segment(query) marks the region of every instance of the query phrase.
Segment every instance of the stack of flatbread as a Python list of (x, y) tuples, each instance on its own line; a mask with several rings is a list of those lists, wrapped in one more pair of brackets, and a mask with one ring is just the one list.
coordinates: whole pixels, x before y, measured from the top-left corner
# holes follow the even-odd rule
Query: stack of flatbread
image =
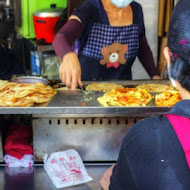
[(29, 84), (20, 84), (7, 81), (3, 80), (0, 80), (0, 106), (5, 107), (28, 107), (32, 106), (36, 103), (44, 103), (49, 101), (56, 93), (56, 92), (53, 88), (48, 85), (45, 85), (41, 83)]

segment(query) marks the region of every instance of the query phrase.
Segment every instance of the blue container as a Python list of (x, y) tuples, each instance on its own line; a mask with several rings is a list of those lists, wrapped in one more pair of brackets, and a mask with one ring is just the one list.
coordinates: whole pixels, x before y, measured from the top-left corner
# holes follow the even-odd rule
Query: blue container
[(31, 51), (31, 74), (34, 75), (41, 75), (40, 67), (40, 63), (39, 54), (37, 51)]

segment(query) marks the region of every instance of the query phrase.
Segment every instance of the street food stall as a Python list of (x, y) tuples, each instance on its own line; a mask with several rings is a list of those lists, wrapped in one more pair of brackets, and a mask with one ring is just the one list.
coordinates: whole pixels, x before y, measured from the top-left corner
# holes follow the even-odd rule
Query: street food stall
[[(155, 96), (159, 93), (153, 92), (149, 93), (154, 97), (146, 106), (116, 106), (104, 107), (99, 103), (97, 99), (105, 94), (105, 91), (88, 91), (86, 87), (92, 83), (112, 83), (123, 86), (125, 88), (135, 88), (139, 85), (144, 84), (169, 84), (169, 80), (149, 80), (145, 70), (136, 62), (132, 69), (134, 80), (94, 81), (83, 81), (84, 85), (82, 89), (79, 87), (75, 90), (68, 90), (65, 85), (58, 80), (59, 76), (58, 70), (59, 64), (58, 57), (56, 56), (51, 43), (46, 43), (36, 40), (35, 28), (33, 24), (32, 16), (36, 11), (36, 16), (43, 15), (45, 7), (45, 12), (52, 12), (51, 8), (56, 8), (54, 5), (50, 6), (54, 1), (50, 0), (45, 3), (38, 1), (29, 1), (14, 0), (15, 22), (15, 27), (17, 35), (23, 40), (19, 51), (20, 55), (15, 51), (23, 65), (25, 75), (29, 73), (26, 70), (30, 68), (29, 75), (39, 75), (42, 83), (48, 84), (55, 89), (56, 93), (47, 103), (37, 104), (28, 107), (0, 106), (0, 117), (3, 122), (1, 124), (3, 130), (0, 131), (0, 161), (4, 167), (0, 167), (0, 175), (1, 177), (0, 186), (9, 189), (13, 186), (19, 189), (55, 189), (55, 187), (44, 170), (43, 165), (44, 155), (66, 150), (71, 149), (75, 149), (80, 155), (88, 173), (93, 179), (93, 181), (77, 186), (65, 189), (88, 190), (93, 190), (100, 189), (99, 180), (107, 168), (116, 163), (118, 156), (122, 140), (132, 126), (138, 121), (148, 117), (162, 114), (170, 110), (171, 106), (156, 106), (155, 101)], [(35, 166), (30, 168), (12, 168), (6, 167), (3, 160), (5, 153), (3, 148), (5, 141), (6, 122), (12, 119), (12, 116), (21, 116), (22, 119), (26, 118), (31, 122), (33, 136), (32, 142)], [(153, 3), (150, 11), (150, 2), (144, 2), (145, 15), (147, 34), (155, 61), (157, 59), (158, 39), (157, 33), (158, 13), (158, 1)], [(63, 8), (59, 12), (59, 17), (64, 8), (67, 12), (67, 19), (75, 7), (84, 1), (79, 0), (75, 1), (71, 0), (60, 2), (56, 0), (57, 5)], [(13, 37), (9, 33), (3, 32), (8, 35), (8, 39), (6, 35), (6, 41), (13, 43)], [(38, 27), (44, 20), (37, 20)], [(40, 27), (37, 34), (41, 34), (41, 29)], [(27, 58), (25, 54), (30, 54)], [(6, 8), (10, 7), (8, 3)], [(30, 45), (26, 46), (25, 42)]]
[[(84, 88), (84, 90), (79, 89), (72, 91), (65, 88), (63, 84), (58, 83), (57, 94), (47, 103), (35, 105), (31, 107), (0, 107), (0, 114), (8, 114), (30, 115), (33, 129), (33, 140), (34, 158), (36, 163), (42, 163), (44, 155), (46, 154), (50, 155), (51, 153), (70, 149), (74, 149), (78, 152), (86, 166), (87, 171), (94, 181), (75, 188), (77, 189), (98, 189), (99, 185), (99, 180), (104, 171), (111, 165), (116, 162), (123, 137), (132, 126), (137, 121), (150, 116), (158, 115), (170, 110), (170, 107), (157, 107), (155, 104), (155, 99), (152, 99), (150, 103), (146, 106), (138, 107), (102, 107), (96, 99), (101, 96), (106, 92), (90, 91), (85, 90), (85, 87), (89, 84), (93, 83), (93, 81), (84, 82)], [(152, 80), (138, 80), (134, 81), (111, 81), (117, 84), (129, 88), (133, 88), (140, 84), (152, 83)], [(33, 180), (36, 185), (36, 177), (40, 175), (41, 180), (50, 183), (49, 179), (45, 174), (42, 165), (35, 165), (34, 171), (39, 170), (33, 174), (35, 179), (31, 178), (27, 180)], [(160, 80), (158, 81), (154, 81), (155, 84), (168, 84), (168, 80)], [(40, 184), (42, 189), (45, 187), (44, 184)], [(1, 147), (1, 155), (3, 155), (2, 145)], [(156, 92), (151, 94), (155, 96)]]

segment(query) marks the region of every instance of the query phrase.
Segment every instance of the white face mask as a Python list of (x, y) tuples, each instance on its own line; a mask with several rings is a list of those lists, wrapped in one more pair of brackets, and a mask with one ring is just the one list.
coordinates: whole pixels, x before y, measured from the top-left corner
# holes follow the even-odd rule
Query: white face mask
[(128, 6), (132, 1), (133, 3), (133, 0), (111, 0), (111, 1), (116, 7), (120, 8), (124, 8)]
[(167, 65), (168, 73), (169, 78), (171, 82), (172, 85), (174, 85), (172, 86), (176, 88), (177, 87), (176, 83), (172, 77), (171, 76), (170, 71), (170, 67), (171, 66)]

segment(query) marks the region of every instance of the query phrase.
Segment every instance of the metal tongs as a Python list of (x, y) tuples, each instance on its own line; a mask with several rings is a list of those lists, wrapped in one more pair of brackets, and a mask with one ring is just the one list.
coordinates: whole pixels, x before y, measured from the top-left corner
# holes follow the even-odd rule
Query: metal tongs
[(79, 87), (83, 92), (87, 90), (83, 87), (79, 85)]

